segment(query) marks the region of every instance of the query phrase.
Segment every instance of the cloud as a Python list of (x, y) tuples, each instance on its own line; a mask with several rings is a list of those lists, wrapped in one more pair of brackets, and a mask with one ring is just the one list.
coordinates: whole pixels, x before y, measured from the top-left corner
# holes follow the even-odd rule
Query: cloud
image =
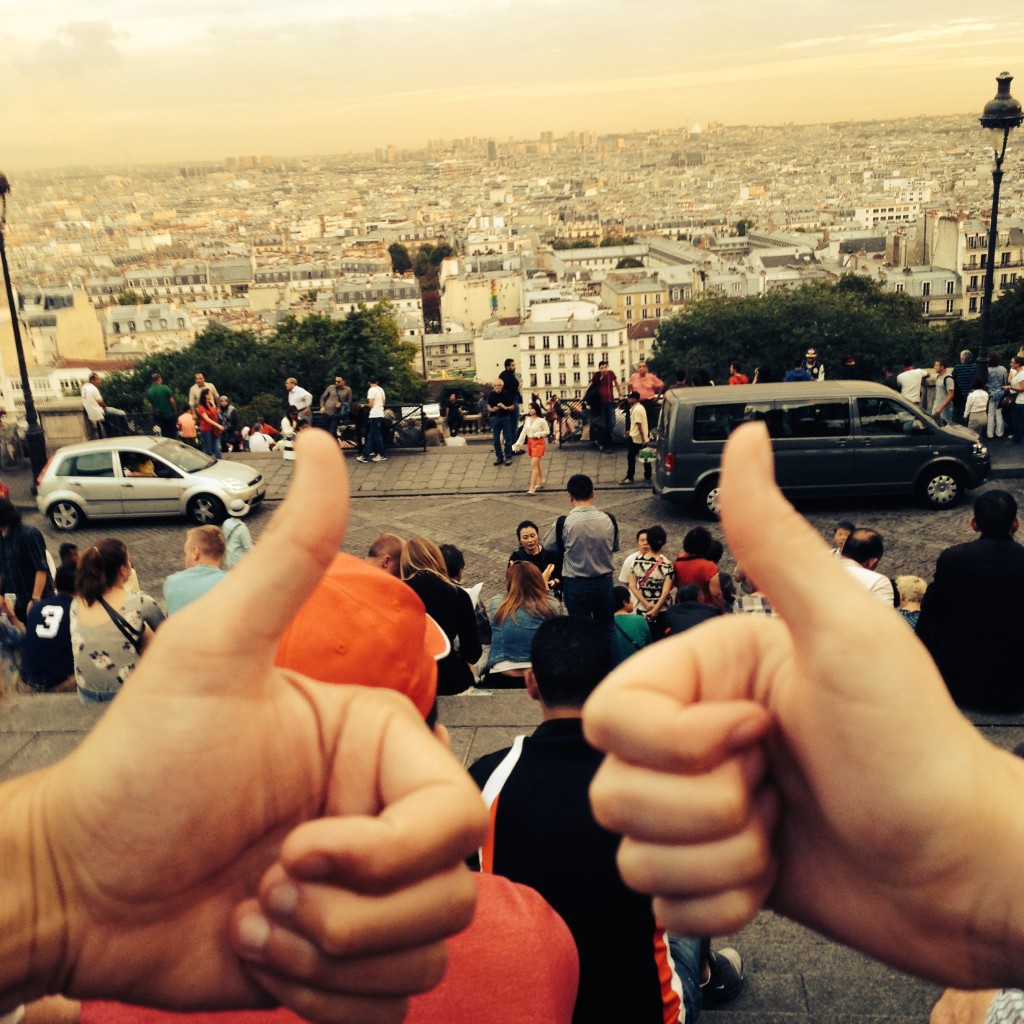
[(40, 42), (29, 56), (12, 56), (11, 63), (21, 72), (32, 77), (48, 77), (75, 78), (123, 64), (124, 58), (117, 44), (125, 39), (123, 34), (117, 32), (111, 23), (100, 21), (78, 21), (59, 26), (52, 37)]

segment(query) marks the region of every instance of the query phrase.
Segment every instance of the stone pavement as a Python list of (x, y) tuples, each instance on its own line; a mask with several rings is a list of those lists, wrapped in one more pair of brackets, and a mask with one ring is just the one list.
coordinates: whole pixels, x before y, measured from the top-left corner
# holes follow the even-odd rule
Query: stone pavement
[[(534, 498), (524, 495), (530, 469), (524, 456), (511, 467), (494, 467), (490, 447), (476, 444), (468, 447), (392, 452), (387, 463), (365, 465), (347, 460), (353, 499), (345, 549), (362, 555), (375, 534), (386, 528), (406, 537), (416, 533), (460, 544), (467, 558), (467, 582), (483, 581), (485, 598), (501, 591), (507, 554), (514, 546), (514, 528), (522, 518), (533, 518), (543, 529), (568, 509), (563, 484), (573, 472), (588, 472), (596, 481), (599, 505), (617, 515), (623, 535), (623, 557), (637, 528), (662, 521), (670, 535), (669, 545), (679, 544), (686, 529), (698, 522), (687, 509), (663, 504), (642, 486), (619, 487), (626, 457), (576, 449), (554, 450), (547, 460), (548, 487)], [(937, 988), (909, 978), (767, 911), (739, 935), (727, 938), (744, 954), (749, 984), (741, 998), (720, 1013), (738, 1022), (807, 1024), (848, 1020), (908, 1024), (925, 1021)], [(837, 519), (848, 518), (878, 527), (886, 536), (886, 573), (915, 572), (929, 579), (939, 550), (969, 537), (969, 505), (942, 512), (926, 512), (908, 500), (804, 503), (800, 511), (827, 537)], [(70, 696), (12, 697), (0, 702), (0, 780), (48, 765), (73, 749), (102, 713)], [(158, 596), (165, 576), (180, 567), (181, 545), (188, 524), (178, 520), (89, 523), (75, 535), (59, 535), (34, 511), (27, 470), (4, 476), (14, 500), (27, 509), (26, 521), (41, 527), (52, 551), (65, 538), (84, 546), (112, 533), (126, 539), (144, 589)], [(451, 729), (453, 753), (465, 764), (532, 729), (540, 719), (537, 707), (522, 693), (497, 693), (488, 697), (441, 698), (441, 718)], [(252, 515), (249, 526), (257, 539), (286, 488), (293, 467), (275, 455), (233, 456), (260, 468), (268, 478), (268, 507)], [(1024, 475), (1024, 450), (998, 446), (994, 453), (997, 474), (989, 486), (1007, 487), (1023, 505), (1020, 480)], [(974, 720), (988, 738), (1007, 749), (1024, 740), (1024, 718), (992, 716)]]

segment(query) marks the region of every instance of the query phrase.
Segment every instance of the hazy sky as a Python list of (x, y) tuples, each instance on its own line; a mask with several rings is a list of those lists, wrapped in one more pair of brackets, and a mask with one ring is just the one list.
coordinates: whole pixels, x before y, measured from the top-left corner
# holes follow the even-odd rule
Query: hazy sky
[(626, 131), (718, 120), (728, 123), (770, 123), (980, 112), (1002, 70), (1019, 73), (1013, 94), (1024, 98), (1024, 9), (1015, 3), (992, 4), (1004, 13), (970, 15), (979, 7), (956, 0), (612, 0), (332, 0), (177, 0), (3, 0), (0, 20), (1, 170), (74, 164), (203, 160), (243, 153), (293, 155), (420, 145), (428, 138), (534, 136), (544, 130)]

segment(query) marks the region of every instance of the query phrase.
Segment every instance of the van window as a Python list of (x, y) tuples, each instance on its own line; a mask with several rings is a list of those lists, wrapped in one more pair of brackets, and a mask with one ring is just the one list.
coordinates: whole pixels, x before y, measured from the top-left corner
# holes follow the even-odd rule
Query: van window
[(755, 404), (738, 402), (696, 406), (693, 415), (693, 441), (724, 441), (732, 431), (742, 423), (749, 421), (764, 421), (770, 418), (772, 408), (770, 403), (761, 403)]
[(858, 398), (858, 410), (862, 433), (869, 436), (890, 435), (908, 435), (912, 433), (917, 422), (919, 430), (923, 429), (924, 421), (899, 402), (883, 398)]
[(826, 403), (810, 401), (798, 402), (780, 403), (781, 418), (781, 433), (776, 436), (788, 438), (821, 438), (850, 436), (850, 420), (849, 405), (847, 401)]

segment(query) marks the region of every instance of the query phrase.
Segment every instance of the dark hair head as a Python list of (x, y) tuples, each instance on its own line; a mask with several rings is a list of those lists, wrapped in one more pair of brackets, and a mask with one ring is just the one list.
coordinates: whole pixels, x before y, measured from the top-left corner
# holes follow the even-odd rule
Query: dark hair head
[(570, 615), (551, 618), (542, 623), (535, 633), (531, 647), (532, 669), (543, 703), (549, 707), (580, 708), (610, 669), (610, 640), (607, 632), (591, 619)]
[(974, 377), (971, 385), (972, 389), (986, 389), (987, 385), (987, 376), (981, 373), (977, 373)]
[(526, 528), (533, 528), (538, 534), (540, 533), (539, 529), (535, 523), (528, 520), (524, 520), (517, 525), (516, 530), (516, 537), (519, 539), (523, 530)]
[(613, 588), (614, 604), (614, 610), (618, 611), (625, 607), (632, 599), (632, 595), (627, 587), (622, 585), (617, 585)]
[(646, 529), (648, 545), (654, 553), (662, 550), (667, 540), (667, 533), (661, 525), (654, 525)]
[(686, 373), (685, 369), (677, 369), (675, 372), (676, 383), (685, 383), (686, 379)]
[(740, 361), (736, 359), (730, 361), (731, 368), (737, 372), (740, 372), (742, 368), (742, 365)]
[(65, 594), (74, 594), (76, 590), (76, 584), (77, 570), (74, 565), (63, 565), (58, 567), (54, 576), (54, 585), (57, 592)]
[(572, 499), (579, 501), (585, 501), (591, 499), (594, 494), (594, 488), (593, 483), (590, 477), (584, 474), (574, 474), (569, 478), (566, 488), (569, 495)]
[(717, 564), (721, 560), (724, 555), (724, 547), (721, 541), (717, 539), (712, 539), (705, 557), (709, 560)]
[(864, 528), (857, 528), (848, 537), (843, 547), (843, 556), (849, 558), (862, 566), (871, 559), (881, 559), (884, 552), (884, 545), (882, 536), (875, 530)]
[(115, 585), (122, 569), (128, 562), (128, 552), (124, 542), (114, 538), (108, 538), (88, 548), (81, 554), (76, 579), (76, 593), (89, 605), (95, 603), (104, 593)]
[(638, 401), (640, 400), (640, 393), (634, 390), (628, 393), (628, 399)]
[(840, 520), (836, 526), (836, 530), (844, 530), (848, 533), (852, 533), (856, 530), (856, 526), (852, 521), (846, 520)]
[(514, 358), (507, 358), (504, 362), (504, 368), (507, 370), (515, 362)]
[(368, 378), (368, 382), (373, 385), (379, 384), (380, 377), (376, 374), (371, 374)]
[(699, 601), (701, 596), (701, 589), (699, 584), (695, 583), (687, 583), (677, 589), (676, 598), (676, 603)]
[(65, 542), (60, 545), (58, 550), (59, 558), (62, 564), (66, 564), (71, 559), (72, 555), (77, 554), (78, 550), (78, 545), (69, 542)]
[(465, 559), (460, 549), (454, 545), (450, 544), (441, 544), (440, 547), (441, 552), (449, 578), (455, 580), (465, 567)]
[(161, 374), (157, 372), (151, 373), (151, 380), (156, 383), (162, 380)]
[(199, 404), (204, 405), (208, 405), (212, 404), (212, 395), (209, 388), (203, 388), (200, 393), (199, 398)]
[(683, 540), (683, 549), (686, 554), (702, 557), (706, 557), (713, 538), (709, 530), (702, 526), (697, 526), (688, 531)]
[(999, 353), (994, 351), (989, 352), (988, 362), (989, 366), (996, 367), (1001, 366), (1001, 357)]
[(1014, 498), (1009, 492), (1002, 490), (992, 490), (979, 495), (974, 504), (974, 517), (977, 528), (983, 534), (991, 534), (1003, 536), (1009, 535), (1018, 511), (1017, 504)]
[(13, 503), (7, 498), (0, 498), (0, 528), (8, 527), (15, 528), (21, 524), (21, 513)]

